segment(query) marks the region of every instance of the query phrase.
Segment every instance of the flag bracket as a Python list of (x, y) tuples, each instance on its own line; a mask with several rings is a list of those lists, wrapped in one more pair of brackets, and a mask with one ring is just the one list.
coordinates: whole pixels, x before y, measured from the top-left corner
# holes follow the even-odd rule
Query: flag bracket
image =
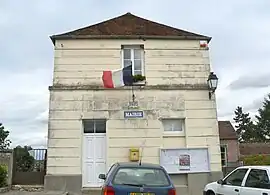
[(131, 86), (132, 97), (132, 101), (130, 101), (128, 107), (132, 109), (137, 108), (138, 108), (138, 102), (136, 101), (136, 97), (134, 92), (134, 88), (132, 84)]
[(132, 92), (132, 102), (135, 102), (135, 97), (133, 85), (131, 86)]

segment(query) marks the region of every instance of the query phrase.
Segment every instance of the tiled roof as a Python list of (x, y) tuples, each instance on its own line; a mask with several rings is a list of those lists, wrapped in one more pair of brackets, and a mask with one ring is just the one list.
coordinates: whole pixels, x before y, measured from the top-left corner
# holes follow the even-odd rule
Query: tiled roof
[(261, 154), (265, 154), (269, 155), (270, 153), (270, 143), (241, 143), (239, 147), (240, 147), (240, 154), (243, 155), (250, 155)]
[(51, 36), (52, 41), (55, 42), (56, 39), (77, 39), (96, 38), (94, 39), (103, 38), (120, 38), (124, 39), (131, 38), (154, 39), (175, 39), (198, 40), (205, 40), (209, 42), (212, 38), (210, 37), (186, 31), (155, 22), (136, 16), (128, 12), (125, 14), (96, 24), (65, 33)]
[(236, 132), (230, 121), (218, 121), (219, 131), (220, 138), (221, 140), (238, 139), (237, 133)]

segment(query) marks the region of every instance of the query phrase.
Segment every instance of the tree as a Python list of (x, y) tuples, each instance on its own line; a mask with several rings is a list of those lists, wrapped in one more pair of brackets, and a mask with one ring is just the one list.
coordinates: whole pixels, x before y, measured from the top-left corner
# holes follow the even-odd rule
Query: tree
[(32, 171), (32, 170), (34, 167), (35, 160), (34, 157), (29, 154), (29, 151), (32, 150), (31, 146), (27, 146), (21, 147), (22, 146), (18, 146), (14, 149), (15, 155), (16, 167), (17, 171), (26, 172)]
[(11, 140), (7, 139), (9, 135), (10, 132), (7, 130), (5, 130), (4, 125), (3, 127), (2, 123), (0, 123), (0, 149), (8, 149), (11, 143)]
[(258, 115), (255, 116), (257, 120), (257, 124), (256, 125), (258, 130), (261, 131), (265, 138), (264, 142), (270, 142), (270, 95), (269, 93), (266, 99), (265, 97), (262, 107), (258, 109)]
[(238, 106), (235, 111), (235, 117), (233, 118), (237, 125), (234, 127), (236, 127), (236, 131), (239, 137), (238, 138), (239, 142), (261, 142), (265, 140), (265, 138), (262, 133), (262, 132), (257, 129), (256, 126), (251, 119), (251, 118), (249, 115), (249, 113), (244, 113), (242, 107), (240, 107)]

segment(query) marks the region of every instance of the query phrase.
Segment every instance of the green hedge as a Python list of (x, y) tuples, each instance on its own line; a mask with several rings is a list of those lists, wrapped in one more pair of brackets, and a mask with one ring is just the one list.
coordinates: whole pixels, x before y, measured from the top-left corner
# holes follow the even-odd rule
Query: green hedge
[(242, 158), (242, 160), (245, 166), (246, 165), (270, 165), (270, 155), (248, 155), (250, 156), (246, 156)]
[(8, 167), (5, 165), (0, 165), (0, 187), (3, 187), (7, 185), (8, 170)]

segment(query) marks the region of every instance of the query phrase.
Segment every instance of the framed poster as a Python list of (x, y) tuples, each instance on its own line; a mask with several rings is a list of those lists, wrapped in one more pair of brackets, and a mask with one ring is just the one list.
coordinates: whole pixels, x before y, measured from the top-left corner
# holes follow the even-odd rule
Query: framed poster
[(210, 166), (208, 148), (178, 148), (174, 149), (161, 149), (160, 152), (160, 165), (164, 167), (168, 173), (172, 174), (187, 173), (209, 172), (210, 172)]
[(186, 154), (183, 154), (179, 156), (179, 170), (190, 170), (190, 155)]

